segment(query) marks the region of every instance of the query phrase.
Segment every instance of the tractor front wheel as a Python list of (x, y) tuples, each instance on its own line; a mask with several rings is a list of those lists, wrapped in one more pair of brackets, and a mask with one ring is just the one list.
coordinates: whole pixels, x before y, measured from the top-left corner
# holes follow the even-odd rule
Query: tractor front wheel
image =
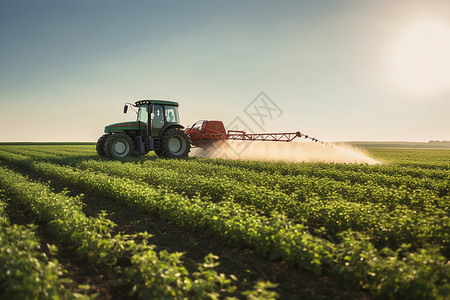
[(190, 143), (189, 138), (185, 132), (177, 128), (171, 128), (166, 131), (161, 138), (161, 144), (158, 156), (161, 156), (167, 158), (186, 158), (190, 150)]
[(111, 134), (106, 140), (104, 148), (107, 157), (114, 160), (121, 159), (131, 155), (134, 150), (134, 145), (132, 139), (128, 135), (121, 133), (117, 133), (115, 134)]

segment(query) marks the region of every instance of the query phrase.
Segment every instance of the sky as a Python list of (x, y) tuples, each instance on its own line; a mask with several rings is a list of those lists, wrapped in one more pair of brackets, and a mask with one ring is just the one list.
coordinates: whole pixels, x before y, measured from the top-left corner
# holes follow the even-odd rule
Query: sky
[(123, 113), (123, 103), (146, 99), (165, 99), (180, 102), (181, 124), (188, 126), (199, 120), (222, 120), (227, 128), (245, 128), (257, 132), (304, 132), (324, 141), (413, 141), (450, 140), (450, 1), (355, 0), (329, 1), (178, 1), (0, 0), (0, 127), (0, 141), (96, 141), (103, 133), (104, 125), (136, 119), (134, 112)]

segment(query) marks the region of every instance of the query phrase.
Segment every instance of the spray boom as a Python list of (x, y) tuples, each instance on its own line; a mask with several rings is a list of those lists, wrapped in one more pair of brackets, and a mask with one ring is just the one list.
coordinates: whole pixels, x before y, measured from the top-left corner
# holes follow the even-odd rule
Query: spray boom
[(246, 133), (245, 131), (231, 130), (226, 131), (222, 121), (214, 121), (203, 120), (195, 122), (192, 126), (184, 130), (189, 135), (192, 145), (199, 147), (206, 147), (217, 141), (228, 140), (253, 141), (263, 141), (286, 142), (290, 142), (297, 138), (303, 137), (306, 139), (326, 145), (328, 144), (315, 138), (311, 137), (300, 132), (282, 133)]

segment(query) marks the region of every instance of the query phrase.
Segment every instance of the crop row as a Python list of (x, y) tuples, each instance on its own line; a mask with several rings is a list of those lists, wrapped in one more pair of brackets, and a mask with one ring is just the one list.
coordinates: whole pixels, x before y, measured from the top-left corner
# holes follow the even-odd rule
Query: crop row
[(23, 148), (0, 148), (0, 149), (7, 150), (11, 152), (31, 156), (39, 159), (56, 161), (74, 157), (74, 153), (76, 153), (76, 157), (83, 156), (81, 155), (86, 155), (92, 151), (86, 152), (82, 152), (68, 149), (55, 151), (48, 147), (43, 149), (35, 146), (36, 148), (29, 147)]
[(406, 166), (424, 169), (437, 170), (445, 170), (450, 171), (450, 151), (447, 149), (397, 149), (393, 152), (392, 149), (371, 149), (370, 153), (376, 156), (380, 156), (384, 159), (394, 163), (399, 166)]
[[(75, 296), (79, 299), (84, 298), (81, 294), (73, 294), (64, 286), (71, 281), (61, 278), (62, 271), (57, 260), (55, 259), (50, 260), (46, 254), (40, 251), (40, 242), (35, 233), (35, 226), (31, 225), (11, 225), (8, 217), (4, 209), (6, 205), (4, 191), (0, 190), (0, 283), (1, 297), (5, 299), (60, 298), (70, 299)], [(48, 246), (55, 250), (55, 246)]]
[[(405, 185), (401, 177), (409, 177), (413, 179), (443, 180), (448, 181), (450, 178), (450, 151), (445, 152), (441, 151), (439, 158), (443, 161), (441, 162), (435, 158), (432, 162), (442, 167), (442, 169), (424, 169), (417, 167), (416, 161), (411, 161), (410, 165), (403, 163), (401, 167), (397, 164), (378, 165), (356, 164), (313, 163), (302, 163), (268, 162), (215, 159), (199, 159), (193, 158), (188, 161), (194, 161), (202, 165), (207, 165), (206, 170), (213, 170), (215, 166), (224, 166), (229, 169), (234, 168), (240, 170), (246, 169), (255, 172), (263, 172), (271, 174), (288, 175), (305, 175), (317, 177), (327, 177), (339, 180), (348, 180), (363, 183), (367, 181), (365, 175), (376, 176), (381, 175), (378, 180), (382, 184), (385, 177), (388, 183), (396, 186)], [(65, 156), (89, 156), (96, 155), (94, 147), (90, 146), (58, 146), (24, 146), (20, 147), (9, 147), (4, 149), (16, 151), (33, 151), (42, 153), (55, 154), (60, 157)], [(176, 163), (172, 163), (171, 166), (180, 166)], [(363, 175), (363, 179), (359, 179), (358, 175)], [(401, 181), (395, 181), (396, 178)], [(448, 168), (444, 167), (449, 164)]]
[[(235, 179), (236, 175), (228, 177), (226, 171), (222, 170), (219, 177), (208, 177), (190, 172), (188, 168), (183, 172), (157, 167), (159, 162), (139, 164), (90, 160), (81, 162), (78, 166), (83, 169), (92, 170), (145, 182), (153, 186), (166, 188), (183, 193), (211, 197), (216, 200), (227, 201), (232, 200), (248, 208), (268, 213), (275, 210), (285, 214), (293, 221), (303, 223), (314, 228), (321, 228), (320, 232), (321, 236), (331, 235), (335, 239), (338, 232), (351, 229), (366, 232), (378, 247), (388, 246), (396, 249), (403, 243), (410, 243), (414, 248), (423, 247), (429, 243), (439, 245), (443, 254), (449, 256), (450, 240), (449, 220), (448, 213), (437, 205), (421, 205), (423, 208), (411, 209), (400, 204), (406, 199), (431, 203), (449, 203), (424, 192), (399, 189), (386, 190), (375, 186), (365, 187), (322, 179), (303, 178), (303, 182), (296, 182), (299, 190), (291, 194), (252, 184), (242, 178)], [(260, 182), (270, 180), (271, 176), (262, 176), (263, 172), (247, 176)], [(366, 199), (374, 202), (354, 203), (347, 201), (352, 194), (359, 195), (360, 202)], [(174, 161), (163, 160), (172, 166)], [(183, 165), (196, 163), (178, 162)]]
[[(264, 171), (256, 172), (252, 170), (226, 166), (227, 165), (210, 165), (207, 167), (197, 160), (183, 161), (177, 162), (164, 160), (144, 161), (141, 166), (144, 168), (162, 168), (174, 170), (184, 174), (195, 175), (201, 175), (207, 177), (225, 177), (238, 181), (253, 184), (262, 185), (269, 188), (276, 188), (285, 192), (293, 192), (299, 189), (299, 186), (307, 188), (313, 182), (324, 180), (324, 184), (315, 184), (321, 188), (314, 187), (314, 192), (326, 197), (334, 185), (337, 187), (332, 190), (333, 193), (337, 192), (341, 194), (349, 201), (361, 202), (369, 196), (374, 189), (384, 188), (384, 198), (390, 198), (390, 195), (403, 192), (404, 196), (402, 196), (406, 205), (410, 204), (409, 200), (416, 205), (418, 201), (414, 201), (414, 198), (410, 200), (408, 196), (412, 191), (418, 197), (423, 198), (438, 198), (449, 195), (450, 189), (450, 171), (447, 175), (447, 180), (435, 180), (428, 178), (414, 178), (408, 175), (398, 176), (398, 174), (391, 175), (366, 173), (359, 171), (345, 171), (330, 167), (311, 167), (305, 166), (303, 174), (291, 175), (282, 175), (278, 173), (268, 173)], [(353, 186), (357, 187), (358, 192), (355, 196), (355, 190)], [(324, 187), (330, 187), (330, 189), (324, 189)]]
[(445, 179), (449, 177), (449, 169), (422, 169), (415, 166), (404, 164), (401, 166), (394, 164), (375, 165), (361, 164), (349, 164), (327, 163), (299, 163), (275, 162), (245, 161), (240, 160), (208, 159), (202, 159), (201, 162), (205, 164), (214, 165), (221, 165), (243, 169), (248, 169), (261, 172), (265, 172), (273, 174), (288, 175), (315, 175), (322, 170), (326, 171), (331, 170), (377, 175), (378, 174), (382, 174), (390, 176), (410, 176), (414, 178), (421, 178), (426, 177), (432, 179)]
[[(257, 186), (261, 185), (269, 189), (276, 189), (286, 194), (296, 193), (302, 195), (306, 193), (317, 195), (323, 198), (333, 198), (336, 194), (348, 201), (357, 202), (379, 202), (391, 207), (398, 204), (405, 205), (411, 208), (418, 209), (428, 206), (449, 209), (450, 189), (450, 171), (447, 175), (447, 180), (435, 180), (428, 178), (414, 178), (409, 175), (389, 175), (340, 170), (333, 167), (309, 167), (305, 165), (302, 169), (305, 173), (294, 175), (282, 175), (278, 173), (268, 173), (264, 171), (257, 172), (244, 168), (229, 167), (224, 165), (210, 165), (206, 168), (200, 160), (179, 161), (153, 160), (142, 163), (140, 167), (153, 169), (157, 168), (176, 171), (184, 176), (201, 176), (211, 178), (220, 177), (229, 181), (236, 181)], [(30, 155), (56, 162), (69, 163), (73, 161), (73, 157), (63, 158), (54, 154), (37, 154), (27, 150), (19, 150), (19, 153)]]
[[(387, 179), (383, 175), (377, 184), (377, 176), (371, 179), (370, 175), (354, 172), (342, 172), (341, 178), (337, 178), (340, 171), (333, 169), (324, 171), (318, 170), (318, 174), (323, 176), (295, 176), (261, 173), (222, 166), (217, 166), (205, 168), (203, 164), (193, 161), (179, 161), (155, 160), (148, 162), (144, 162), (140, 167), (154, 169), (169, 169), (181, 173), (180, 177), (200, 176), (204, 177), (220, 177), (229, 182), (237, 182), (263, 186), (270, 190), (274, 188), (288, 195), (292, 193), (300, 194), (300, 197), (305, 198), (304, 194), (317, 196), (328, 199), (338, 195), (347, 201), (360, 202), (379, 202), (391, 207), (399, 204), (418, 209), (428, 206), (447, 209), (449, 205), (448, 195), (450, 180), (411, 179), (406, 176), (398, 178), (390, 175)], [(25, 149), (17, 152), (53, 161), (71, 162), (73, 158), (60, 159), (53, 154), (37, 154)], [(389, 188), (394, 180), (398, 186)], [(357, 180), (350, 179), (361, 177)], [(330, 174), (326, 174), (329, 170)]]
[[(412, 210), (399, 204), (388, 207), (382, 203), (369, 203), (365, 202), (359, 203), (350, 202), (344, 197), (335, 192), (331, 192), (327, 195), (319, 194), (320, 187), (324, 186), (325, 191), (328, 187), (323, 180), (315, 181), (309, 181), (310, 185), (314, 185), (318, 190), (310, 192), (303, 190), (300, 195), (296, 193), (289, 195), (273, 190), (225, 177), (207, 177), (199, 175), (181, 173), (161, 168), (141, 168), (138, 164), (116, 162), (98, 161), (84, 161), (77, 166), (82, 169), (95, 171), (117, 176), (129, 178), (135, 181), (141, 181), (156, 187), (166, 188), (191, 195), (207, 196), (224, 201), (233, 201), (239, 203), (248, 209), (252, 208), (267, 214), (275, 210), (285, 214), (293, 221), (300, 222), (315, 228), (325, 228), (328, 234), (335, 235), (339, 232), (350, 229), (367, 232), (377, 244), (384, 246), (398, 247), (403, 243), (411, 243), (416, 248), (431, 243), (441, 246), (443, 253), (449, 253), (450, 221), (446, 211), (437, 207), (426, 207), (419, 210)], [(385, 199), (394, 202), (401, 197), (401, 191)], [(378, 195), (374, 192), (367, 196), (369, 200), (375, 198), (384, 192), (380, 188)], [(309, 186), (305, 184), (301, 187), (306, 190)], [(353, 187), (357, 193), (359, 187)]]
[(256, 249), (262, 253), (274, 257), (279, 256), (290, 262), (311, 270), (334, 273), (348, 282), (352, 282), (370, 290), (376, 295), (385, 296), (392, 295), (407, 297), (412, 293), (418, 297), (444, 297), (450, 267), (435, 248), (422, 249), (417, 252), (410, 252), (407, 244), (396, 251), (386, 249), (378, 250), (370, 243), (365, 235), (350, 231), (340, 233), (341, 242), (334, 244), (322, 239), (310, 235), (305, 227), (299, 224), (294, 224), (281, 215), (274, 213), (270, 216), (262, 216), (254, 212), (243, 209), (231, 201), (215, 203), (195, 197), (191, 198), (159, 189), (152, 188), (147, 185), (124, 178), (89, 172), (42, 162), (34, 162), (22, 156), (1, 154), (3, 158), (26, 167), (35, 172), (64, 181), (74, 186), (128, 205), (138, 206), (147, 211), (156, 213), (183, 227), (205, 229), (222, 239)]
[[(94, 262), (112, 266), (117, 265), (117, 260), (121, 257), (131, 257), (131, 264), (122, 270), (128, 281), (134, 285), (133, 292), (143, 297), (166, 298), (182, 298), (186, 297), (201, 298), (216, 294), (233, 292), (235, 288), (231, 280), (222, 274), (218, 274), (214, 269), (215, 264), (213, 255), (205, 256), (205, 262), (199, 264), (199, 271), (189, 274), (181, 261), (181, 253), (169, 253), (165, 251), (157, 252), (153, 250), (153, 246), (147, 244), (148, 234), (144, 233), (133, 235), (112, 235), (112, 228), (116, 225), (102, 215), (98, 218), (86, 217), (81, 209), (80, 199), (69, 197), (63, 193), (59, 194), (53, 193), (50, 188), (40, 183), (34, 183), (19, 174), (4, 168), (0, 168), (0, 186), (6, 190), (27, 207), (38, 220), (47, 223), (49, 232), (59, 240), (69, 242), (77, 246), (78, 254), (88, 254)], [(137, 238), (142, 242), (136, 243)]]
[[(351, 171), (347, 165), (325, 164), (302, 164), (300, 168), (298, 164), (270, 163), (238, 162), (239, 166), (246, 165), (250, 167), (258, 166), (277, 167), (281, 166), (289, 167), (296, 166), (297, 175), (290, 175), (251, 170), (247, 168), (232, 167), (237, 163), (229, 160), (227, 165), (221, 164), (210, 164), (205, 168), (204, 164), (206, 160), (170, 161), (157, 159), (142, 163), (142, 167), (171, 169), (186, 175), (192, 174), (208, 177), (221, 177), (254, 185), (262, 185), (270, 189), (274, 188), (288, 194), (295, 193), (302, 195), (306, 192), (316, 194), (323, 198), (328, 198), (338, 194), (347, 201), (362, 202), (367, 200), (381, 202), (390, 207), (401, 204), (414, 209), (419, 209), (425, 206), (436, 207), (449, 210), (450, 188), (450, 172), (443, 172), (442, 179), (432, 179), (421, 173), (421, 178), (411, 176), (406, 174), (401, 170), (389, 175), (370, 171), (366, 168), (386, 168), (390, 166), (356, 166), (351, 166)], [(20, 153), (55, 162), (72, 163), (80, 161), (78, 152), (67, 155), (66, 150), (52, 151), (56, 153), (44, 153), (53, 149), (47, 146), (47, 150), (39, 149), (20, 149), (14, 151)], [(81, 153), (90, 153), (86, 150)], [(66, 154), (58, 154), (62, 151)], [(86, 158), (86, 155), (80, 157)]]
[[(310, 178), (306, 176), (282, 176), (275, 174), (271, 176), (263, 172), (240, 171), (235, 168), (230, 169), (223, 166), (215, 167), (210, 170), (196, 161), (181, 161), (155, 160), (138, 164), (88, 160), (77, 165), (82, 168), (93, 170), (146, 182), (153, 186), (166, 188), (191, 195), (197, 194), (211, 197), (215, 200), (232, 200), (240, 203), (245, 207), (265, 212), (276, 210), (285, 214), (294, 221), (304, 223), (311, 227), (324, 228), (327, 234), (335, 235), (339, 232), (350, 229), (363, 231), (370, 235), (375, 243), (379, 246), (397, 247), (406, 242), (412, 244), (414, 248), (421, 247), (429, 243), (440, 245), (444, 254), (449, 257), (449, 235), (448, 196), (439, 198), (436, 192), (421, 189), (411, 190), (407, 188), (387, 189), (371, 184), (366, 186), (331, 180), (326, 178)], [(47, 154), (44, 158), (51, 159), (53, 154)], [(266, 185), (274, 185), (275, 191)], [(291, 191), (294, 185), (296, 190)], [(73, 161), (69, 156), (68, 161)], [(59, 161), (68, 162), (64, 159)]]

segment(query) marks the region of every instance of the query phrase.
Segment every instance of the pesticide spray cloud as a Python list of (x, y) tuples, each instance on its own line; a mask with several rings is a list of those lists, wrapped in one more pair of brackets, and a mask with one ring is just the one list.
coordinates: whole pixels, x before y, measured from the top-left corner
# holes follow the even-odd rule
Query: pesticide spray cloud
[(198, 148), (192, 149), (192, 155), (200, 157), (250, 160), (269, 161), (311, 162), (357, 163), (375, 164), (380, 163), (371, 157), (361, 149), (343, 144), (332, 144), (324, 145), (319, 143), (307, 142), (272, 142), (250, 141), (225, 141), (216, 143), (207, 148)]

